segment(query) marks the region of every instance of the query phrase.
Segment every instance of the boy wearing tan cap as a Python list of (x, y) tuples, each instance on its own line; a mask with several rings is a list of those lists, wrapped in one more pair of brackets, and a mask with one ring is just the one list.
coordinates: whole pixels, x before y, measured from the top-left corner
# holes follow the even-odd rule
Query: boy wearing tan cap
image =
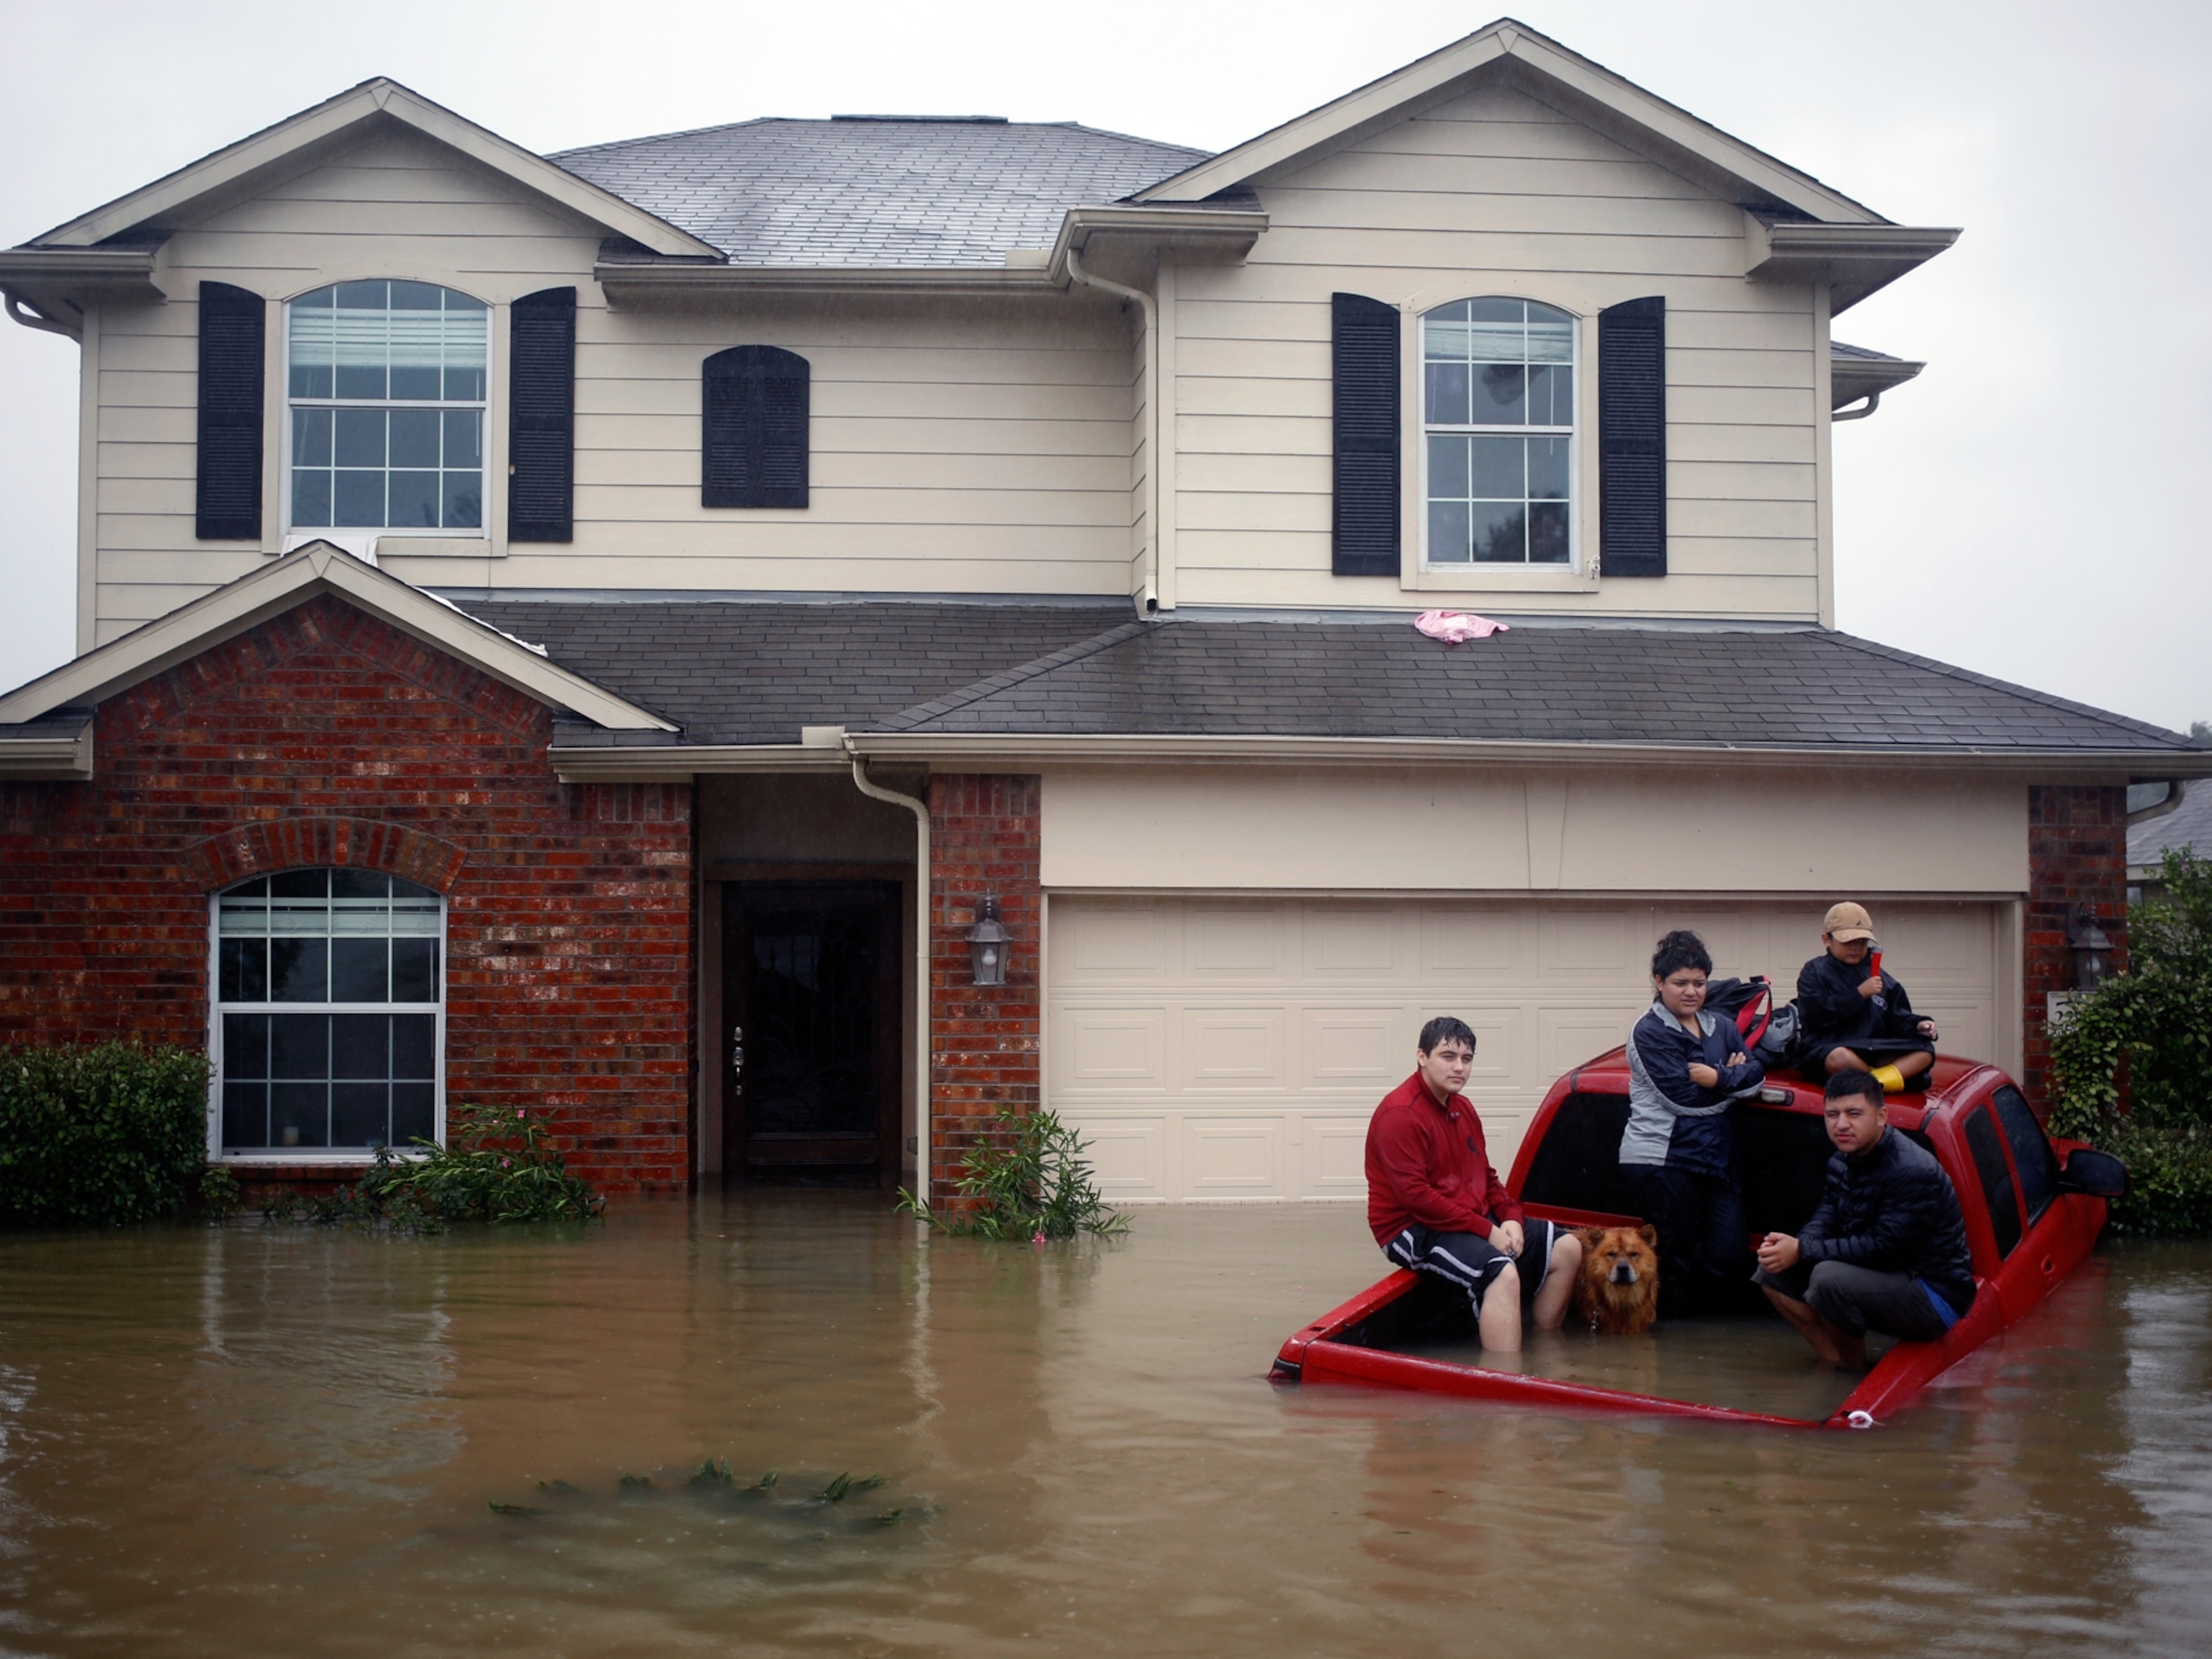
[(1895, 978), (1868, 963), (1876, 944), (1869, 913), (1856, 902), (1843, 902), (1830, 907), (1822, 923), (1825, 954), (1804, 964), (1796, 992), (1800, 1026), (1799, 1067), (1814, 1077), (1854, 1070), (1870, 1071), (1887, 1093), (1902, 1092), (1926, 1073), (1934, 1062), (1936, 1023), (1914, 1013), (1905, 988)]

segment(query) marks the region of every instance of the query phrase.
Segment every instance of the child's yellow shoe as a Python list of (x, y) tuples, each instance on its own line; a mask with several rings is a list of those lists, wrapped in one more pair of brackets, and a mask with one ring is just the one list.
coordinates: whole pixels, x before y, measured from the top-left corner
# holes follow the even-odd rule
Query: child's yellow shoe
[(1884, 1065), (1873, 1069), (1871, 1075), (1879, 1082), (1885, 1094), (1904, 1092), (1905, 1082), (1899, 1068), (1893, 1065)]

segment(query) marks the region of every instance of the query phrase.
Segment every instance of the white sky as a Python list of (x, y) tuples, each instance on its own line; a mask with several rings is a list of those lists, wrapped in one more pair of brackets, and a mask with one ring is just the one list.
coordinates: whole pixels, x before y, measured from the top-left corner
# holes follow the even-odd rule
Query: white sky
[[(1750, 0), (1516, 0), (1515, 15), (1592, 58), (1904, 222), (1966, 227), (1958, 247), (1843, 317), (1838, 337), (1930, 363), (1870, 420), (1836, 429), (1839, 623), (1850, 631), (2171, 726), (2212, 716), (2212, 545), (2188, 495), (2212, 477), (2212, 307), (2206, 305), (2212, 5), (2150, 0), (2077, 3)], [(370, 76), (386, 73), (534, 151), (762, 116), (884, 110), (1069, 120), (1209, 149), (1224, 148), (1470, 32), (1496, 14), (1432, 0), (1123, 0), (1067, 7), (973, 0), (797, 5), (391, 0), (332, 11), (286, 3), (0, 0), (0, 245), (16, 243)], [(72, 342), (0, 324), (0, 689), (64, 661), (72, 650), (77, 352)]]

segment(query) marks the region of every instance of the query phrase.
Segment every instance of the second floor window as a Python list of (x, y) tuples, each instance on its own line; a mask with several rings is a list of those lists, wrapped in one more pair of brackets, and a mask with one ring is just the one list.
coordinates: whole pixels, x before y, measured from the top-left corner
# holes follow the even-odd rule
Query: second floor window
[(1425, 562), (1432, 568), (1486, 565), (1563, 566), (1571, 562), (1575, 388), (1574, 319), (1562, 310), (1519, 299), (1477, 298), (1438, 307), (1422, 319), (1425, 531)]
[(288, 307), (289, 526), (480, 531), (483, 522), (483, 446), (489, 319), (484, 304), (453, 290), (419, 282), (379, 280), (337, 283), (298, 298)]

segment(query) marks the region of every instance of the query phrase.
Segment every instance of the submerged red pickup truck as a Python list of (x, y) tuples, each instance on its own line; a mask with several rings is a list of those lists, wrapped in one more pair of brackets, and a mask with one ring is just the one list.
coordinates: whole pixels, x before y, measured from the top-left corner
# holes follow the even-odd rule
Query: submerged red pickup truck
[[(1773, 1371), (1776, 1395), (1805, 1396), (1790, 1383), (1814, 1364), (1801, 1342), (1765, 1343), (1751, 1371), (1738, 1363), (1731, 1374), (1747, 1403), (1716, 1403), (1688, 1388), (1642, 1391), (1545, 1371), (1543, 1344), (1510, 1366), (1480, 1364), (1464, 1297), (1420, 1274), (1399, 1270), (1289, 1338), (1273, 1364), (1277, 1381), (1359, 1382), (1500, 1401), (1796, 1426), (1869, 1427), (1905, 1407), (1938, 1376), (2040, 1304), (2089, 1251), (2106, 1220), (2106, 1200), (2124, 1191), (2125, 1171), (2112, 1156), (2047, 1134), (2013, 1080), (1988, 1064), (1942, 1056), (1927, 1076), (1925, 1091), (1892, 1097), (1889, 1124), (1935, 1153), (1961, 1200), (1978, 1289), (1972, 1305), (1940, 1341), (1895, 1343), (1831, 1410), (1759, 1409), (1758, 1364)], [(1506, 1184), (1530, 1214), (1580, 1226), (1639, 1225), (1616, 1155), (1628, 1110), (1626, 1054), (1617, 1048), (1569, 1073), (1552, 1087), (1527, 1133)], [(1757, 1096), (1733, 1105), (1750, 1236), (1799, 1231), (1818, 1204), (1828, 1156), (1821, 1083), (1781, 1070)], [(1662, 1350), (1682, 1326), (1717, 1322), (1663, 1322), (1649, 1339), (1570, 1336), (1555, 1370), (1591, 1370), (1575, 1362), (1602, 1344), (1654, 1343)]]

